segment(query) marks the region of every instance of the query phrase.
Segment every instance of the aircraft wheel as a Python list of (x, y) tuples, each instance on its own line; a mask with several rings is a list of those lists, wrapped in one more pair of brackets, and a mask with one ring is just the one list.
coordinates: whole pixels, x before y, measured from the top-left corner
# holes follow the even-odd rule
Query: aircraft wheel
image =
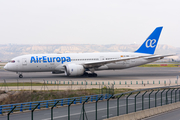
[(88, 77), (93, 77), (93, 74), (88, 74)]
[(19, 78), (23, 78), (23, 75), (21, 74), (20, 73)]
[(83, 75), (80, 76), (84, 76), (87, 77), (88, 75), (87, 71), (86, 73), (85, 71)]
[(97, 74), (95, 73), (91, 74), (88, 74), (88, 77), (97, 77)]
[(86, 72), (85, 71), (84, 76), (88, 76), (88, 73)]
[(97, 77), (97, 74), (95, 73), (93, 73), (93, 77)]

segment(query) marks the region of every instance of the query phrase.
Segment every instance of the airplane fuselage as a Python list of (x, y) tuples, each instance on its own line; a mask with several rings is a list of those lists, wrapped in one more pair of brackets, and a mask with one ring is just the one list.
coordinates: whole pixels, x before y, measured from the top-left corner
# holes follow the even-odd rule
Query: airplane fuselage
[[(11, 61), (5, 66), (6, 70), (8, 70), (14, 72), (38, 72), (57, 71), (63, 71), (65, 70), (64, 67), (66, 64), (78, 64), (80, 65), (84, 63), (91, 62), (105, 61), (131, 57), (146, 56), (147, 54), (138, 53), (126, 52), (110, 52), (106, 53), (83, 53), (63, 54), (37, 54), (25, 55), (17, 57), (13, 59), (15, 61), (11, 62)], [(123, 69), (137, 66), (148, 63), (158, 60), (159, 59), (153, 59), (149, 60), (142, 58), (138, 58), (140, 59), (134, 59), (130, 60), (122, 61), (111, 63), (95, 68), (95, 70), (100, 70), (119, 69)], [(88, 71), (88, 69), (85, 70)]]

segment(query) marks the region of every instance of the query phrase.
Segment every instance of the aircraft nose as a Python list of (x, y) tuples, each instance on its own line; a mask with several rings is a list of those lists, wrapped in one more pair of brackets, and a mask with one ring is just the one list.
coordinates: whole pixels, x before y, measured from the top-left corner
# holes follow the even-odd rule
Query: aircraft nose
[(8, 65), (7, 63), (4, 67), (5, 70), (8, 70)]

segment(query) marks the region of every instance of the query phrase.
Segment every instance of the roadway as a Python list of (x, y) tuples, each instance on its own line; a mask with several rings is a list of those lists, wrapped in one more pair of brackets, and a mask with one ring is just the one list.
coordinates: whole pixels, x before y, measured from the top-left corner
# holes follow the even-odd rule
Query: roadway
[[(67, 120), (68, 108), (66, 107), (61, 107), (59, 108), (54, 108), (54, 112), (53, 117), (54, 115), (54, 120)], [(82, 111), (82, 104), (77, 104), (79, 105), (74, 105), (70, 107), (70, 116), (71, 120), (80, 120), (80, 116), (82, 120), (81, 109)], [(34, 112), (34, 120), (51, 120), (51, 114), (50, 109), (46, 109), (48, 110), (39, 110)], [(107, 101), (100, 101), (102, 102), (98, 102), (98, 117), (97, 115), (98, 120), (101, 120), (107, 118)], [(95, 120), (95, 103), (89, 103), (85, 104), (85, 109), (88, 120)], [(11, 114), (10, 116), (10, 120), (30, 120), (31, 118), (31, 112), (23, 112), (25, 113)], [(109, 101), (109, 116), (112, 117), (117, 115), (117, 100), (115, 99)], [(120, 104), (119, 110), (119, 115), (126, 114), (126, 98), (125, 96), (121, 98), (120, 97), (119, 106)], [(134, 95), (131, 95), (128, 99), (128, 112), (134, 112), (135, 108), (134, 99)], [(142, 93), (137, 96), (136, 109), (137, 111), (142, 110), (142, 94), (144, 93)], [(149, 92), (147, 92), (144, 97), (144, 109), (149, 109)], [(150, 101), (150, 107), (154, 107), (155, 105), (155, 93), (154, 91), (151, 95)], [(160, 96), (161, 96), (160, 91), (157, 95), (157, 106), (159, 106), (161, 105), (161, 101)], [(164, 92), (163, 95), (162, 104), (166, 104), (166, 100), (165, 93), (167, 92)], [(171, 93), (169, 90), (168, 95), (168, 103), (171, 103), (171, 97), (170, 93)], [(6, 114), (5, 116), (0, 116), (0, 120), (6, 120), (7, 118)], [(173, 91), (172, 102), (175, 102), (175, 97), (174, 92)], [(179, 95), (177, 94), (176, 100), (179, 101)], [(163, 120), (165, 119), (159, 118), (157, 119), (159, 120)]]
[(164, 113), (149, 117), (145, 119), (141, 119), (144, 120), (180, 120), (180, 113), (179, 115), (180, 111), (180, 107), (179, 109), (177, 109), (170, 111)]

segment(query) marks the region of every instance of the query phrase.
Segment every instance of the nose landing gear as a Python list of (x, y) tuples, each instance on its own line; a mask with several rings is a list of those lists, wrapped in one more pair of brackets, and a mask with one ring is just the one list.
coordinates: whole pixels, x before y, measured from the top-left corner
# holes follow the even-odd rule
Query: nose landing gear
[(15, 73), (19, 75), (19, 78), (23, 78), (22, 72), (17, 72)]
[(19, 78), (23, 78), (23, 75), (21, 74), (19, 74)]

